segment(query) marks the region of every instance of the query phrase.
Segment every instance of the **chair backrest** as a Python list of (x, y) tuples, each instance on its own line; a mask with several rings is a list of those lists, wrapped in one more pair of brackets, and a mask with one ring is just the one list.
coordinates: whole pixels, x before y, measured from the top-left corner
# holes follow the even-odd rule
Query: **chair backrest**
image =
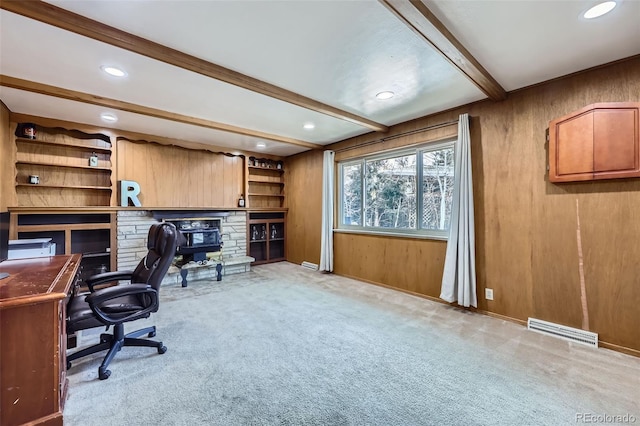
[(172, 223), (166, 222), (153, 224), (149, 230), (147, 248), (148, 246), (148, 253), (140, 262), (134, 271), (130, 282), (140, 284), (148, 284), (158, 291), (162, 281), (170, 266), (176, 253), (176, 248), (183, 236)]

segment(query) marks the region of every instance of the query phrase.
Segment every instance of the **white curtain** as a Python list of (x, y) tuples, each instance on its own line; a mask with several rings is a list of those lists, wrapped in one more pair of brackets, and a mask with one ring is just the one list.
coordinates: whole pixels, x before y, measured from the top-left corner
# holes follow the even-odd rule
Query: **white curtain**
[(334, 164), (335, 152), (328, 150), (324, 152), (323, 165), (322, 207), (322, 222), (321, 245), (321, 252), (319, 268), (320, 271), (333, 271), (333, 223), (334, 201), (335, 186), (334, 177)]
[(472, 306), (477, 307), (475, 264), (474, 212), (469, 122), (468, 113), (459, 116), (458, 131), (458, 139), (456, 145), (454, 188), (450, 227), (440, 297), (450, 303), (456, 302), (460, 305), (466, 307)]

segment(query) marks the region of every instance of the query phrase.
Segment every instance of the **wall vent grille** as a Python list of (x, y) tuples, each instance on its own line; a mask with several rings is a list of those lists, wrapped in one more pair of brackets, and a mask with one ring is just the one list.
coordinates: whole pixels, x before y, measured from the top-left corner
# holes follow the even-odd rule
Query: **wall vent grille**
[(598, 348), (598, 334), (549, 322), (532, 318), (528, 318), (527, 328), (529, 330), (549, 335), (570, 341)]
[(310, 262), (304, 261), (303, 261), (301, 265), (302, 266), (306, 268), (314, 270), (318, 270), (319, 266), (316, 264)]

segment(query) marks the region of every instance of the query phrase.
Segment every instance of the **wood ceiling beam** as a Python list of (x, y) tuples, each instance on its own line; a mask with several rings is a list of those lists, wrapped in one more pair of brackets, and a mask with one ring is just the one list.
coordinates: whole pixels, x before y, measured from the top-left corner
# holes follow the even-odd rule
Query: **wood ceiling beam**
[(385, 6), (407, 26), (434, 47), (441, 55), (462, 72), (466, 76), (484, 93), (492, 100), (497, 101), (506, 99), (506, 92), (500, 85), (489, 73), (447, 29), (427, 7), (421, 0), (378, 0)]
[(179, 51), (82, 16), (42, 1), (31, 1), (1, 0), (0, 8), (59, 28), (103, 42), (160, 61), (276, 99), (343, 120), (380, 132), (389, 131), (387, 126), (339, 109), (293, 92)]
[(323, 149), (321, 145), (282, 136), (239, 127), (175, 113), (90, 94), (21, 79), (0, 74), (0, 86), (12, 88), (45, 95), (119, 110), (196, 126), (254, 137), (265, 139), (312, 149)]

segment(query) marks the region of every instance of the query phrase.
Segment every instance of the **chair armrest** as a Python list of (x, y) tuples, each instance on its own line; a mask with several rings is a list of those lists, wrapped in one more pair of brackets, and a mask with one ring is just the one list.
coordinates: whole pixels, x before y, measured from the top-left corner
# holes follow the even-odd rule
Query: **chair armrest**
[[(86, 296), (85, 300), (89, 305), (95, 315), (106, 325), (112, 325), (129, 321), (144, 317), (148, 314), (157, 310), (159, 302), (158, 296), (158, 292), (150, 286), (145, 284), (129, 284), (109, 287), (98, 290)], [(108, 301), (119, 297), (139, 294), (145, 294), (152, 299), (149, 306), (126, 317), (122, 317), (116, 318), (112, 317), (101, 309), (101, 305)]]
[(86, 279), (85, 282), (89, 288), (92, 293), (94, 292), (94, 286), (97, 285), (115, 281), (126, 280), (130, 280), (133, 274), (133, 271), (112, 271), (114, 272), (109, 272), (93, 275)]

